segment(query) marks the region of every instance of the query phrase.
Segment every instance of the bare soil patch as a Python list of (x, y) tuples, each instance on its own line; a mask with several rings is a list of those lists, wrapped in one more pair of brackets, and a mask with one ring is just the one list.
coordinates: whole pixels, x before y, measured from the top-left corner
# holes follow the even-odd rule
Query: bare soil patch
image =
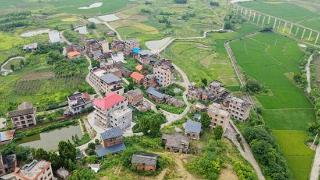
[(49, 79), (54, 77), (54, 73), (50, 71), (45, 71), (47, 72), (36, 72), (30, 73), (24, 76), (22, 80), (28, 81), (31, 80), (40, 80)]

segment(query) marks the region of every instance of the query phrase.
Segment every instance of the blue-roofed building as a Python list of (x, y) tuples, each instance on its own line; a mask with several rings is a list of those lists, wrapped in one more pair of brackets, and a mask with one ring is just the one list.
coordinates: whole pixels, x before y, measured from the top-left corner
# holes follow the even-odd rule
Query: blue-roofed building
[(200, 138), (200, 134), (202, 129), (201, 124), (200, 122), (192, 121), (193, 120), (189, 120), (184, 124), (185, 134), (185, 135), (191, 139), (199, 140), (198, 139)]
[(100, 146), (96, 148), (96, 152), (99, 157), (106, 156), (104, 155), (110, 154), (114, 154), (123, 151), (125, 148), (125, 146), (123, 142), (123, 134), (122, 130), (118, 127), (113, 127), (115, 128), (111, 128), (100, 134), (100, 137), (102, 142)]
[(149, 97), (150, 98), (154, 100), (159, 103), (164, 101), (166, 96), (166, 95), (158, 91), (153, 87), (149, 87), (146, 92), (147, 92), (147, 93)]
[(141, 49), (137, 47), (136, 47), (132, 49), (132, 53), (136, 55), (138, 55), (140, 53)]

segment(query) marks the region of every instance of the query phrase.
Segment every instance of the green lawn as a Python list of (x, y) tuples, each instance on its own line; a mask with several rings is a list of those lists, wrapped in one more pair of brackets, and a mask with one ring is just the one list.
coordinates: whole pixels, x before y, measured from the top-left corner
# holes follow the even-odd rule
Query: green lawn
[(304, 59), (304, 54), (299, 48), (296, 41), (274, 33), (260, 33), (256, 35), (232, 42), (231, 46), (241, 68), (248, 76), (257, 80), (265, 86), (270, 92), (266, 95), (258, 95), (256, 96), (262, 106), (263, 110), (262, 114), (267, 126), (273, 130), (273, 134), (280, 146), (281, 150), (286, 158), (290, 169), (293, 175), (294, 179), (307, 179), (310, 173), (313, 153), (304, 143), (307, 137), (306, 130), (308, 123), (314, 121), (315, 117), (312, 105), (305, 96), (303, 91), (295, 86), (290, 76), (293, 72), (299, 72), (298, 65)]

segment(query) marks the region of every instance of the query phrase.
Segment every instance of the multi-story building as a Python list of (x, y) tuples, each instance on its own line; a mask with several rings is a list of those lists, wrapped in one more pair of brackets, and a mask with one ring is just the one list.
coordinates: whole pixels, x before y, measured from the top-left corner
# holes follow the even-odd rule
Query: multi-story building
[(40, 161), (34, 160), (30, 163), (25, 165), (21, 168), (18, 168), (15, 172), (15, 176), (17, 180), (51, 180), (55, 179), (52, 172), (51, 163), (43, 160)]
[(172, 82), (173, 72), (172, 74), (172, 70), (169, 65), (163, 64), (158, 64), (153, 67), (153, 74), (154, 74), (157, 81), (160, 86), (165, 87), (169, 86)]
[(244, 121), (249, 117), (251, 108), (251, 104), (245, 100), (233, 96), (229, 96), (223, 101), (223, 105), (228, 112), (230, 113), (232, 118), (242, 121)]
[(18, 106), (17, 110), (12, 111), (8, 114), (11, 119), (12, 123), (13, 123), (14, 127), (18, 129), (25, 128), (36, 125), (36, 108), (34, 108), (32, 104), (27, 102), (24, 102)]
[(87, 109), (91, 107), (92, 107), (92, 102), (88, 93), (83, 93), (77, 92), (72, 95), (67, 97), (68, 101), (68, 105), (70, 113), (74, 115), (74, 114), (78, 114)]
[(106, 129), (107, 128), (119, 127), (123, 130), (131, 126), (132, 118), (132, 111), (128, 106), (128, 101), (122, 96), (113, 92), (108, 94), (103, 98), (97, 99), (96, 98), (93, 102), (94, 107), (96, 111), (95, 112), (95, 122), (100, 126)]
[(212, 103), (208, 108), (207, 112), (208, 114), (211, 118), (211, 122), (210, 127), (212, 128), (216, 128), (214, 127), (221, 126), (225, 132), (226, 128), (227, 129), (230, 119), (230, 113), (227, 111), (222, 109), (224, 108), (219, 104), (215, 103)]
[(128, 54), (132, 54), (131, 53), (134, 48), (139, 48), (139, 44), (137, 40), (131, 39), (129, 40), (124, 41), (124, 49), (123, 51), (125, 56), (130, 55)]
[(117, 153), (124, 150), (125, 148), (125, 146), (123, 142), (123, 134), (122, 130), (118, 127), (114, 127), (109, 129), (108, 129), (104, 132), (100, 134), (101, 144), (97, 149), (96, 152), (99, 157), (105, 156), (107, 154), (112, 154)]
[(151, 87), (156, 87), (158, 86), (157, 81), (154, 75), (153, 74), (149, 74), (147, 75), (146, 75), (143, 82), (143, 86), (146, 88)]
[(175, 133), (177, 134), (171, 134), (173, 135), (168, 134), (164, 134), (162, 137), (162, 141), (165, 145), (165, 149), (168, 151), (174, 152), (187, 153), (188, 153), (190, 149), (189, 144), (190, 144), (189, 139), (181, 134)]
[(107, 73), (107, 71), (103, 69), (92, 69), (90, 73), (89, 79), (91, 83), (98, 88), (100, 92), (107, 93), (114, 92), (121, 95), (124, 93), (124, 89), (122, 85), (122, 80), (118, 77), (112, 73)]

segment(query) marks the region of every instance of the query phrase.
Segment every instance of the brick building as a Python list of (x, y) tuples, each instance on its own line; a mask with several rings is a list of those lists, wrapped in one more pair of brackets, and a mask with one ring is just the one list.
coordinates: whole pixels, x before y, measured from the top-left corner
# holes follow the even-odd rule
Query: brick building
[(17, 110), (12, 111), (8, 114), (11, 119), (13, 126), (18, 129), (34, 126), (36, 125), (36, 108), (34, 108), (32, 104), (27, 102), (24, 102), (18, 106)]

